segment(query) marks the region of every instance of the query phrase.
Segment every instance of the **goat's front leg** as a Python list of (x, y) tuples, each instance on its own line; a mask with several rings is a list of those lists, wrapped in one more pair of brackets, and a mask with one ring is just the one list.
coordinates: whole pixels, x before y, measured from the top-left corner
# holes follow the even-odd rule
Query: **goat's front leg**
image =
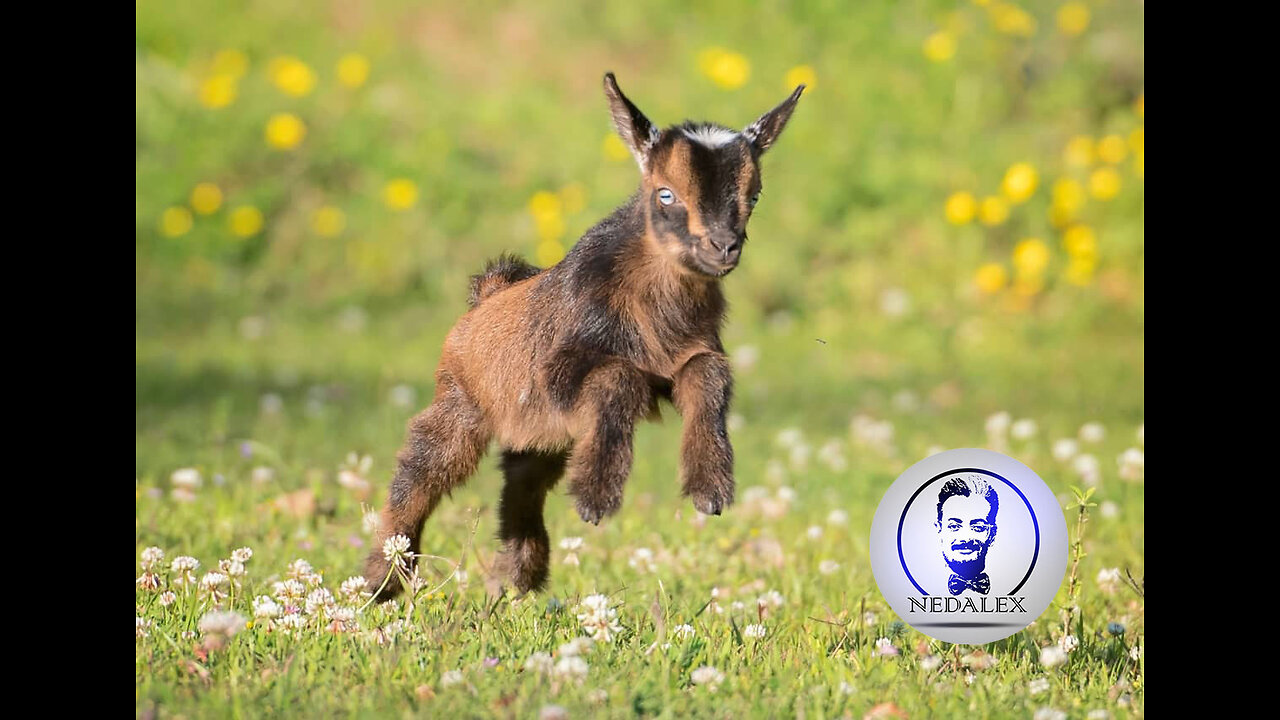
[(585, 521), (598, 525), (602, 518), (614, 514), (621, 506), (624, 485), (631, 469), (633, 458), (633, 438), (636, 421), (650, 408), (651, 390), (644, 373), (617, 357), (588, 353), (563, 352), (556, 357), (548, 373), (552, 398), (560, 407), (569, 411), (574, 444), (568, 463), (569, 493), (575, 497), (576, 509)]
[(672, 397), (684, 420), (681, 453), (682, 495), (690, 497), (697, 510), (707, 515), (718, 515), (733, 502), (735, 486), (733, 474), (733, 451), (726, 431), (726, 420), (731, 394), (732, 378), (728, 358), (722, 353), (705, 352), (695, 355), (677, 372), (673, 380)]

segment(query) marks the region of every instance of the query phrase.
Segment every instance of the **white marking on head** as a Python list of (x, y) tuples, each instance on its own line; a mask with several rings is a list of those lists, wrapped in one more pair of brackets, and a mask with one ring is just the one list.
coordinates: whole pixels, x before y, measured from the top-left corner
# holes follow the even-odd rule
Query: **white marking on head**
[(682, 130), (686, 137), (709, 148), (718, 148), (733, 142), (741, 135), (737, 132), (729, 129), (712, 126), (701, 126), (692, 130), (686, 129)]

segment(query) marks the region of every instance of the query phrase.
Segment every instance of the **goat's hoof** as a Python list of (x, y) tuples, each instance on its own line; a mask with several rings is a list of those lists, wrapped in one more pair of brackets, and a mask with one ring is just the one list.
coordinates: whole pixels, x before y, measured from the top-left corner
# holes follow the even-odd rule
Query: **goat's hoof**
[(730, 482), (712, 485), (703, 485), (692, 489), (686, 488), (685, 495), (689, 496), (696, 510), (705, 515), (713, 515), (718, 516), (734, 502), (734, 490), (731, 480)]
[(614, 513), (618, 510), (620, 502), (596, 498), (587, 498), (579, 495), (575, 504), (580, 516), (584, 521), (598, 526), (603, 518)]

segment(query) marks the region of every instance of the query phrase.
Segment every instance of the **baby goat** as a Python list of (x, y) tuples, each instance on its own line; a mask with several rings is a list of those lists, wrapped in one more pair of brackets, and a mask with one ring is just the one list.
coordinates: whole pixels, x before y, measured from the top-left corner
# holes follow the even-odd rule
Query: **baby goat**
[[(616, 128), (642, 169), (641, 185), (629, 201), (590, 229), (559, 263), (543, 271), (509, 255), (498, 258), (472, 279), (470, 308), (445, 338), (432, 404), (411, 420), (382, 517), (379, 538), (367, 560), (364, 577), (377, 588), (391, 570), (381, 542), (396, 534), (406, 535), (417, 554), (422, 525), (444, 496), (464, 482), (475, 470), (491, 439), (499, 442), (504, 483), (499, 506), (502, 573), (522, 592), (545, 587), (551, 545), (542, 514), (547, 493), (565, 473), (580, 517), (594, 524), (619, 510), (632, 461), (634, 425), (666, 397), (684, 417), (681, 457), (682, 492), (702, 514), (717, 515), (734, 501), (733, 453), (725, 427), (731, 388), (731, 368), (718, 335), (726, 308), (719, 281), (738, 264), (746, 236), (746, 224), (761, 192), (759, 158), (780, 136), (805, 86), (798, 86), (790, 97), (739, 132), (714, 124), (688, 122), (659, 131), (620, 90), (611, 72), (603, 81)], [(385, 598), (400, 590), (394, 579), (382, 591)]]

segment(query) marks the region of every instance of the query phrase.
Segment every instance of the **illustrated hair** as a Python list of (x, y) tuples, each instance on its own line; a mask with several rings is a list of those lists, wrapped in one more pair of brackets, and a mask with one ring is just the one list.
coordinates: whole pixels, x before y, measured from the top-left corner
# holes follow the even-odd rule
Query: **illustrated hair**
[(942, 522), (943, 506), (947, 499), (956, 496), (970, 497), (974, 496), (983, 497), (991, 505), (987, 518), (992, 521), (998, 512), (999, 499), (995, 489), (985, 478), (977, 475), (968, 475), (948, 479), (943, 485), (938, 495), (937, 513), (938, 523)]

